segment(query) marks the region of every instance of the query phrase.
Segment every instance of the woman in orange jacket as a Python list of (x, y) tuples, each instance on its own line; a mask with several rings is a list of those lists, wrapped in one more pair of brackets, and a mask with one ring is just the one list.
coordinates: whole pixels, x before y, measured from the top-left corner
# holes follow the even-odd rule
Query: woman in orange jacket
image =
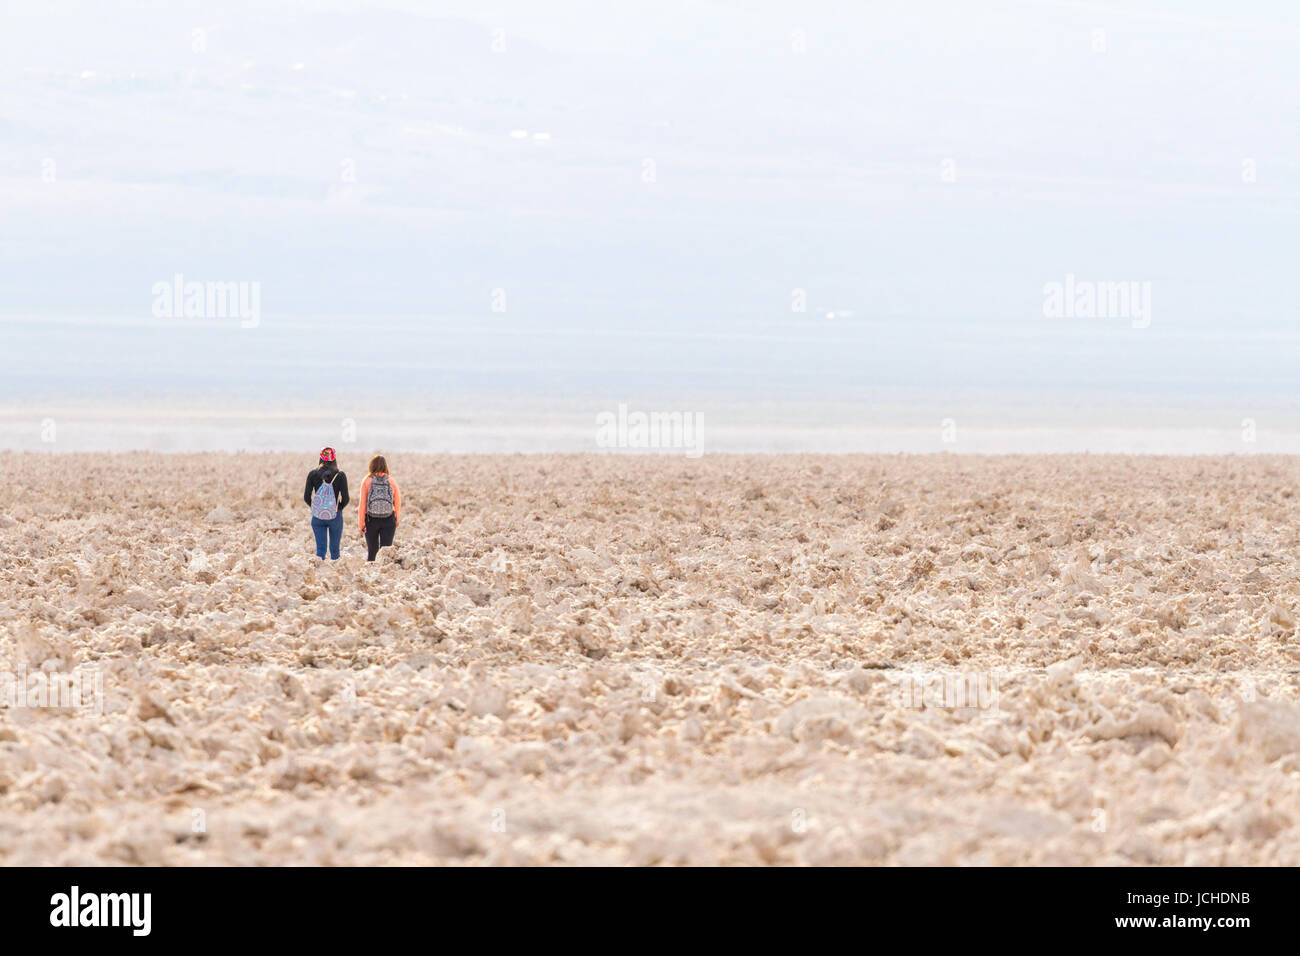
[(369, 473), (361, 486), (360, 497), (362, 505), (358, 510), (360, 517), (360, 529), (366, 540), (368, 552), (368, 561), (374, 561), (380, 547), (392, 545), (395, 531), (400, 520), (401, 498), (400, 490), (389, 474), (386, 459), (377, 454), (369, 463)]

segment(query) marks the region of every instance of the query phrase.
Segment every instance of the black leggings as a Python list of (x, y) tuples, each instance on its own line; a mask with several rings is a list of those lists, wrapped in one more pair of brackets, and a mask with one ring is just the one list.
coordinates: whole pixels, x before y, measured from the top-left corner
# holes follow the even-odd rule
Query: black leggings
[(395, 516), (377, 517), (366, 514), (365, 536), (368, 552), (368, 561), (374, 561), (380, 546), (392, 546), (396, 525)]

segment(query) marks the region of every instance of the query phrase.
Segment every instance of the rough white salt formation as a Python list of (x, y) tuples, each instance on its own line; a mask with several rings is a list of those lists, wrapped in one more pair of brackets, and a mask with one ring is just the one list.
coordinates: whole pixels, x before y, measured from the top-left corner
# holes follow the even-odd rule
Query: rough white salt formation
[[(1300, 864), (1300, 531), (1299, 462), (1283, 458), (651, 457), (390, 457), (405, 502), (397, 545), (369, 567), (349, 508), (342, 562), (317, 563), (301, 494), (310, 456), (0, 456), (0, 627), (4, 667), (17, 674), (99, 671), (103, 708), (0, 708), (0, 860), (9, 864), (542, 864)], [(359, 488), (364, 457), (343, 452), (343, 465)]]

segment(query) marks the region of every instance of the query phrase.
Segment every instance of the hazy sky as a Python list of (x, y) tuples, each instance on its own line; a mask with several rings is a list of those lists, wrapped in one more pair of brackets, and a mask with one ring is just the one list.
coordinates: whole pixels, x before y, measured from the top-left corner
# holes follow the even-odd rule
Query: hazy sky
[[(810, 323), (834, 310), (840, 322), (888, 325), (888, 338), (854, 333), (864, 372), (903, 368), (893, 355), (870, 354), (876, 341), (909, 356), (919, 390), (951, 384), (963, 360), (927, 361), (934, 321), (995, 353), (983, 388), (1063, 377), (1081, 348), (1108, 388), (1139, 390), (1151, 382), (1235, 382), (1280, 396), (1295, 359), (1300, 180), (1300, 4), (1227, 2), (578, 2), (147, 2), (0, 0), (0, 313), (150, 316), (153, 284), (171, 279), (258, 282), (264, 316), (415, 314), (474, 321), (493, 317), (494, 289), (504, 293), (509, 319), (534, 333), (578, 327), (644, 329), (683, 323), (722, 342), (749, 323), (801, 320), (791, 309), (802, 293)], [(1044, 286), (1070, 275), (1085, 281), (1150, 283), (1150, 323), (1043, 316)], [(10, 348), (54, 348), (29, 336)], [(96, 344), (96, 360), (115, 348), (112, 336)]]

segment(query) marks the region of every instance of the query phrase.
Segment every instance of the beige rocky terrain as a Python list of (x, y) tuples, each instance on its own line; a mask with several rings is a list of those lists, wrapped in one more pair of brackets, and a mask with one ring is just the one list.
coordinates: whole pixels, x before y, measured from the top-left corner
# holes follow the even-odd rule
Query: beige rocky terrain
[[(1291, 458), (911, 457), (390, 456), (407, 501), (397, 545), (368, 567), (349, 507), (343, 561), (316, 561), (300, 490), (311, 456), (0, 455), (0, 635), (11, 674), (98, 674), (102, 706), (52, 707), (14, 699), (0, 713), (0, 861), (11, 864), (544, 864), (1300, 864), (1300, 495), (1300, 461)], [(344, 452), (342, 465), (359, 487), (365, 457)]]

